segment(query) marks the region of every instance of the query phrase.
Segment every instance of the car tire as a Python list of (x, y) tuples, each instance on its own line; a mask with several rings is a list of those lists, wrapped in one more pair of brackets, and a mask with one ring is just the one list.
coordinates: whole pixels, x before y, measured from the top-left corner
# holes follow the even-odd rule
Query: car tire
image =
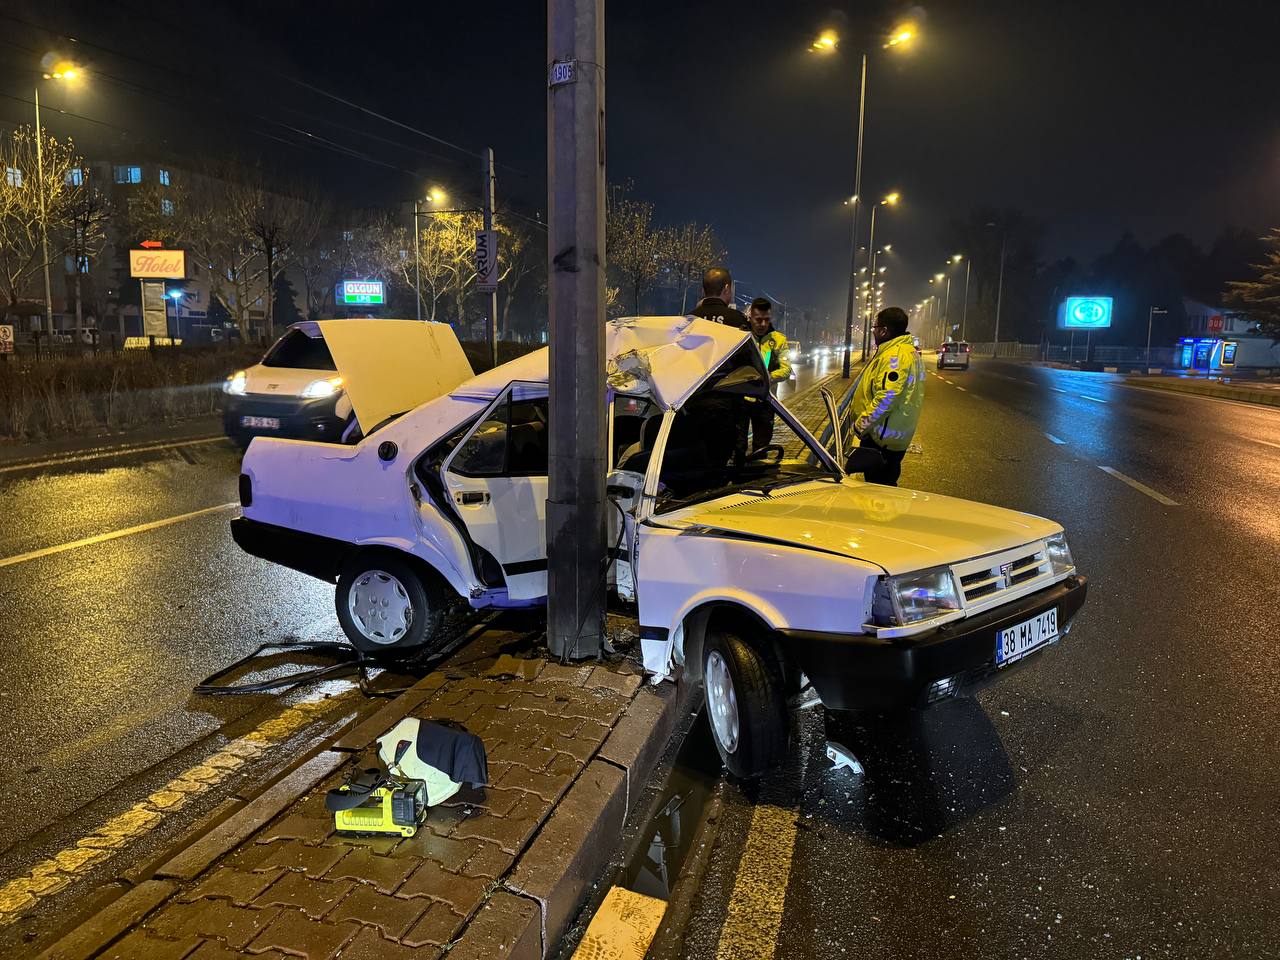
[(360, 652), (368, 655), (398, 658), (408, 654), (417, 654), (438, 644), (447, 606), (446, 587), (432, 578), (425, 578), (414, 565), (389, 551), (371, 551), (358, 554), (344, 566), (338, 580), (335, 602), (338, 619), (351, 644)]
[(782, 761), (789, 740), (790, 720), (783, 694), (781, 673), (773, 659), (750, 645), (739, 635), (729, 630), (715, 630), (708, 633), (703, 652), (704, 699), (714, 741), (726, 768), (734, 776), (745, 779), (757, 778)]

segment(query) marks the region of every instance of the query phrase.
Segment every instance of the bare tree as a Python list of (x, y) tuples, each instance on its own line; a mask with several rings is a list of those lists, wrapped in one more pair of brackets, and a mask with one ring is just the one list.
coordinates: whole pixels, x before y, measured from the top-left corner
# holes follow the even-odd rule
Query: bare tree
[(99, 255), (105, 244), (107, 223), (111, 215), (110, 203), (92, 181), (88, 168), (80, 168), (78, 176), (69, 176), (68, 226), (63, 247), (70, 261), (74, 276), (75, 306), (75, 343), (81, 343), (84, 325), (83, 294), (83, 278), (93, 260)]
[(653, 207), (651, 203), (632, 197), (630, 184), (610, 189), (606, 214), (606, 240), (608, 269), (614, 272), (620, 287), (631, 294), (631, 302), (636, 315), (641, 312), (641, 298), (657, 281), (662, 264), (662, 232), (653, 225)]
[(662, 231), (660, 245), (667, 270), (673, 283), (681, 292), (681, 313), (687, 313), (687, 298), (689, 287), (709, 267), (725, 259), (726, 254), (711, 226), (693, 221)]
[(0, 142), (0, 163), (5, 178), (0, 183), (0, 288), (6, 297), (6, 314), (14, 311), (33, 277), (53, 260), (54, 253), (46, 259), (42, 240), (45, 235), (57, 237), (68, 228), (72, 200), (70, 171), (80, 169), (82, 164), (70, 140), (61, 141), (42, 132), (42, 163), (38, 165), (36, 135), (30, 126), (15, 129), (10, 137)]
[(314, 242), (319, 232), (323, 212), (318, 205), (310, 200), (269, 189), (264, 182), (261, 168), (241, 168), (231, 170), (228, 179), (228, 198), (235, 227), (242, 233), (247, 247), (255, 256), (264, 278), (266, 309), (265, 323), (268, 330), (274, 333), (276, 277), (292, 258), (299, 247)]

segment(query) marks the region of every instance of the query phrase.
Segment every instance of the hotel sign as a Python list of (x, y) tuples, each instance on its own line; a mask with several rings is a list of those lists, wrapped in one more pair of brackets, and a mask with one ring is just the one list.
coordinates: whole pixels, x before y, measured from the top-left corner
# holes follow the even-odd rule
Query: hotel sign
[(130, 277), (142, 279), (186, 279), (185, 250), (130, 249), (129, 254)]

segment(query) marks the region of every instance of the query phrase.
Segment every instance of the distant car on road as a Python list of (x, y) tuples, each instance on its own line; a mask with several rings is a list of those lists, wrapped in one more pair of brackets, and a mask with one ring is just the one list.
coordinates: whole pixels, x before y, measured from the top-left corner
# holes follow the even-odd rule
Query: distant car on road
[(969, 369), (970, 364), (971, 348), (970, 344), (964, 341), (948, 341), (939, 347), (937, 355), (937, 370), (948, 368)]
[(334, 442), (340, 440), (352, 419), (352, 408), (333, 358), (316, 322), (302, 322), (291, 326), (269, 349), (260, 363), (232, 374), (224, 383), (224, 432), (241, 446), (247, 446), (254, 436), (270, 436)]
[[(768, 375), (750, 333), (694, 317), (639, 317), (606, 324), (609, 510), (611, 558), (606, 581), (623, 600), (636, 603), (644, 667), (661, 680), (682, 668), (689, 681), (701, 681), (717, 748), (732, 774), (754, 777), (781, 760), (788, 744), (789, 700), (807, 680), (831, 710), (917, 709), (974, 690), (1059, 641), (1087, 596), (1060, 524), (977, 502), (869, 484), (855, 478), (879, 452), (856, 449), (845, 462), (836, 400), (824, 391), (834, 455), (770, 393)], [(336, 584), (337, 616), (354, 647), (371, 654), (411, 655), (446, 643), (445, 614), (451, 607), (514, 608), (544, 605), (548, 588), (547, 514), (549, 449), (548, 353), (545, 348), (473, 377), (450, 328), (404, 322), (325, 321), (319, 327), (347, 338), (330, 343), (365, 436), (351, 448), (257, 437), (244, 458), (239, 488), (244, 515), (232, 521), (233, 538), (247, 552)], [(769, 405), (793, 438), (799, 457), (774, 444), (737, 461), (727, 422), (743, 396)], [(401, 363), (415, 339), (433, 335), (433, 364)], [(401, 394), (371, 404), (371, 397), (390, 385)]]

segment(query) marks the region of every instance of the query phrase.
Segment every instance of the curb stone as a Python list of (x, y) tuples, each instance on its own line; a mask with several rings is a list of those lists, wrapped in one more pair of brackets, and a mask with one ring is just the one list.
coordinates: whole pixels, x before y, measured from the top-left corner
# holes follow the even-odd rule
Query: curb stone
[(624, 771), (598, 758), (587, 766), (520, 859), (506, 885), (507, 890), (533, 899), (539, 904), (541, 916), (541, 957), (550, 957), (560, 935), (574, 916), (584, 894), (611, 856), (614, 848), (607, 840), (618, 835), (625, 820), (626, 796)]
[(149, 880), (126, 892), (41, 953), (37, 960), (86, 960), (132, 926), (177, 890), (177, 884), (171, 881)]
[(1280, 406), (1280, 391), (1264, 390), (1253, 390), (1246, 387), (1203, 382), (1190, 380), (1171, 382), (1150, 378), (1131, 378), (1126, 379), (1127, 385), (1180, 393), (1233, 400), (1267, 406)]

